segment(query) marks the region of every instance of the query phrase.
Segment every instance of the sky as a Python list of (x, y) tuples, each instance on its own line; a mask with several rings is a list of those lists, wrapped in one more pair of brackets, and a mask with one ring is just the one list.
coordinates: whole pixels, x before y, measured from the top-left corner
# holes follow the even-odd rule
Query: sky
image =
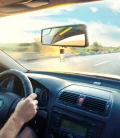
[(1, 18), (0, 21), (0, 37), (0, 42), (12, 42), (10, 43), (19, 42), (30, 42), (34, 41), (34, 38), (40, 38), (40, 33), (42, 28), (43, 29), (49, 27), (64, 25), (77, 24), (86, 24), (88, 29), (88, 33), (90, 44), (91, 44), (95, 41), (97, 41), (103, 45), (106, 46), (120, 46), (120, 0), (104, 0), (106, 1), (98, 2), (93, 2), (85, 4), (78, 4), (64, 7), (60, 7), (39, 11), (37, 11), (25, 14), (14, 16)]

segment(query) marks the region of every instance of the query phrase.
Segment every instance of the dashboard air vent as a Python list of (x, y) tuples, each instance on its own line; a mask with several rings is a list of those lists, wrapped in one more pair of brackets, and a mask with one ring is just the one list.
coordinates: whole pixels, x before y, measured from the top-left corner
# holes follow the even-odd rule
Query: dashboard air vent
[(79, 98), (79, 94), (77, 94), (66, 92), (64, 92), (60, 95), (59, 100), (65, 103), (77, 104), (78, 98)]
[(86, 108), (90, 111), (97, 113), (104, 113), (106, 109), (106, 106), (107, 102), (103, 100), (98, 99), (90, 97), (85, 97), (84, 101), (82, 105), (82, 106)]

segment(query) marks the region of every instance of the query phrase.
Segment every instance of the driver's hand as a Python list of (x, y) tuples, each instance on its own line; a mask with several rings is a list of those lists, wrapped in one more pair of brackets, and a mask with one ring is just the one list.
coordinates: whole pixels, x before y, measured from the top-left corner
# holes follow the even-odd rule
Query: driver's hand
[(20, 122), (21, 120), (24, 124), (25, 123), (29, 121), (36, 115), (37, 111), (37, 106), (38, 102), (39, 101), (35, 100), (37, 96), (34, 92), (33, 94), (32, 94), (25, 99), (22, 99), (18, 104), (16, 108), (14, 113), (18, 116), (16, 117), (20, 119)]

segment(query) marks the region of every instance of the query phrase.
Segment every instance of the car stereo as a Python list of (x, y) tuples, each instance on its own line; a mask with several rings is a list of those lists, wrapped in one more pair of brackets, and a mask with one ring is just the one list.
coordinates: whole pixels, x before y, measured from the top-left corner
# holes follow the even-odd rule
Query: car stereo
[(55, 135), (53, 136), (56, 138), (101, 138), (102, 133), (104, 126), (104, 124), (100, 122), (96, 121), (86, 117), (84, 117), (80, 115), (76, 115), (72, 113), (66, 113), (65, 111), (61, 111), (54, 109), (52, 113), (52, 115), (49, 128), (49, 134)]
[(85, 137), (87, 133), (88, 127), (82, 124), (78, 123), (74, 121), (70, 121), (69, 119), (64, 119), (66, 118), (62, 119), (61, 123), (60, 128), (64, 130), (62, 131), (67, 130), (68, 130), (68, 131), (81, 136), (84, 137)]

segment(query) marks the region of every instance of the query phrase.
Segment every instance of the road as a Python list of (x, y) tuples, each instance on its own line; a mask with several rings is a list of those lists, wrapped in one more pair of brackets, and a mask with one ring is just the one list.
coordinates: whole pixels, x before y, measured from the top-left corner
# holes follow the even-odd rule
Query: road
[(65, 59), (65, 62), (60, 63), (60, 59), (59, 58), (43, 59), (36, 61), (30, 62), (26, 62), (22, 63), (25, 67), (30, 69), (31, 70), (48, 71), (58, 71), (73, 72), (71, 71), (79, 72), (83, 72), (98, 73), (107, 74), (116, 75), (120, 75), (120, 53), (111, 53), (109, 54), (92, 55), (88, 56), (78, 56), (70, 57)]

